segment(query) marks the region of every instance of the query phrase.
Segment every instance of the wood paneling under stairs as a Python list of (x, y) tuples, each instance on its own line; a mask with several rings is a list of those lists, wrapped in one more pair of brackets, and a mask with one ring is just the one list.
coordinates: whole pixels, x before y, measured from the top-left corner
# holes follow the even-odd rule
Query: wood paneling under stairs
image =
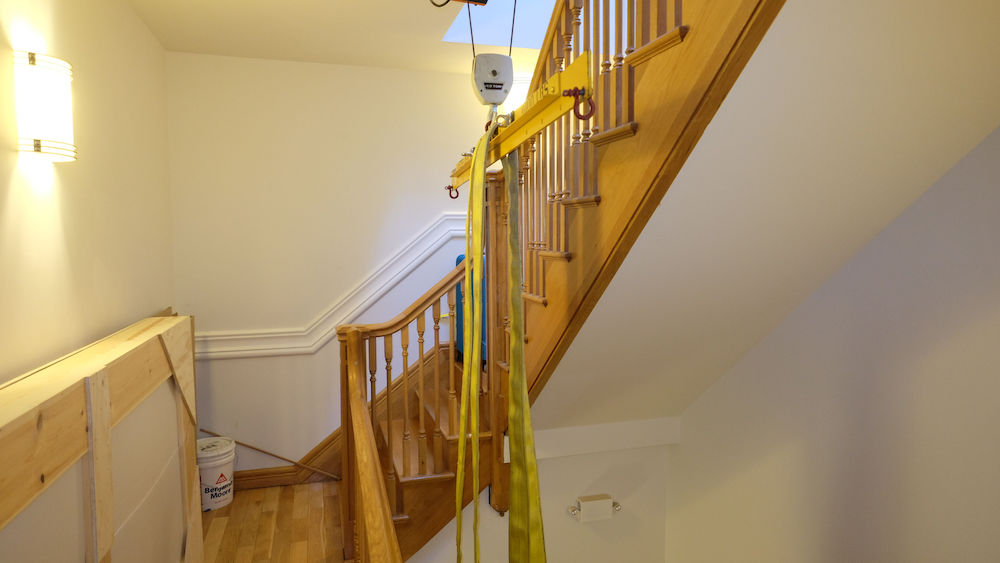
[(202, 520), (205, 551), (204, 563), (287, 563), (344, 562), (343, 556), (338, 483), (331, 481), (237, 491), (231, 504), (221, 509), (203, 513)]

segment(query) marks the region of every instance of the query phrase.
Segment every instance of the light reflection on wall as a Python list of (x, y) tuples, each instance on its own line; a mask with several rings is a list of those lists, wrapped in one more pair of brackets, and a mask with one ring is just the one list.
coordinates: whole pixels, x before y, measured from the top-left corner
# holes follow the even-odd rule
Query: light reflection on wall
[(52, 161), (41, 155), (21, 151), (18, 155), (18, 172), (21, 180), (35, 195), (47, 198), (52, 196), (55, 184), (55, 176)]
[(531, 78), (531, 73), (515, 73), (514, 80), (507, 98), (504, 103), (499, 108), (499, 113), (508, 113), (515, 110), (523, 104), (527, 96)]

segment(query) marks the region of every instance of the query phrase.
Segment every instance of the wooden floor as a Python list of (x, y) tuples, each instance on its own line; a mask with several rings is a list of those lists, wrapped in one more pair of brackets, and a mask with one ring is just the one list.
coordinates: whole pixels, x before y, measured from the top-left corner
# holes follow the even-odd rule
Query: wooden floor
[(280, 562), (284, 563), (343, 562), (343, 557), (339, 512), (338, 486), (335, 481), (290, 486), (236, 491), (232, 504), (221, 509), (203, 513), (203, 530), (205, 541), (205, 563), (233, 563)]

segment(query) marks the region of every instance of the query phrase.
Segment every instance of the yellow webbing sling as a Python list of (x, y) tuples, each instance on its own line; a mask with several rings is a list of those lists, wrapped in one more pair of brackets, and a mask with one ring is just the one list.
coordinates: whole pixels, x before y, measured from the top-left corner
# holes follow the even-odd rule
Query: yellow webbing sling
[(462, 510), (465, 482), (466, 438), (471, 432), (472, 452), (472, 493), (474, 509), (473, 530), (476, 563), (480, 561), (480, 549), (478, 533), (479, 515), (478, 495), (479, 491), (479, 385), (481, 380), (482, 346), (482, 284), (484, 271), (483, 250), (484, 205), (487, 144), (498, 126), (491, 110), (491, 125), (474, 150), (470, 180), (469, 205), (466, 229), (466, 265), (463, 283), (463, 368), (459, 423), (456, 486), (457, 562), (462, 562)]
[[(540, 495), (523, 355), (524, 333), (523, 303), (521, 297), (521, 272), (517, 151), (504, 158), (505, 180), (509, 204), (508, 259), (510, 266), (508, 279), (511, 327), (508, 426), (510, 445), (511, 469), (509, 525), (509, 561), (519, 563), (545, 563), (544, 538), (540, 506)], [(463, 328), (464, 348), (456, 484), (457, 562), (462, 562), (462, 508), (465, 485), (466, 438), (470, 433), (472, 442), (473, 530), (476, 563), (480, 562), (480, 547), (478, 534), (479, 514), (479, 405), (478, 396), (482, 359), (482, 283), (484, 271), (483, 250), (484, 207), (486, 160), (488, 143), (497, 126), (491, 112), (491, 126), (476, 146), (471, 166), (469, 208), (466, 230), (466, 266), (463, 284)]]
[(515, 150), (504, 158), (503, 166), (509, 206), (508, 215), (508, 271), (510, 339), (508, 402), (508, 428), (510, 463), (509, 561), (520, 563), (542, 563), (546, 561), (540, 502), (540, 493), (524, 357), (524, 314), (521, 294), (522, 272), (519, 226), (518, 154)]

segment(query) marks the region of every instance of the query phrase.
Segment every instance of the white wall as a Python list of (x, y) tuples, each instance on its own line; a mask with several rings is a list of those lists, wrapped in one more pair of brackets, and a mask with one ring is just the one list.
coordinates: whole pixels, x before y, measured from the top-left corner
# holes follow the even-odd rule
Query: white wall
[[(0, 326), (0, 381), (7, 380), (170, 305), (172, 297), (171, 252), (167, 171), (163, 49), (132, 11), (119, 0), (5, 0), (0, 3), (0, 289), (0, 308), (4, 319)], [(77, 162), (31, 167), (20, 162), (16, 150), (12, 49), (35, 50), (65, 59), (74, 66), (75, 137), (80, 156)]]
[[(466, 75), (174, 53), (167, 54), (170, 167), (176, 265), (176, 309), (196, 315), (199, 334), (232, 335), (304, 330), (444, 213), (464, 210), (467, 199), (450, 200), (443, 188), (461, 152), (469, 149), (481, 134), (486, 111), (476, 103)], [(317, 353), (199, 361), (199, 417), (203, 426), (297, 460), (339, 425), (339, 349), (335, 338)], [(394, 288), (382, 301), (360, 312), (357, 323), (389, 320), (451, 270), (462, 243), (452, 239)], [(240, 447), (237, 464), (240, 470), (285, 464)]]
[[(572, 562), (601, 562), (644, 563), (663, 560), (663, 525), (665, 509), (662, 502), (666, 490), (661, 468), (667, 463), (667, 446), (650, 447), (539, 460), (539, 476), (542, 493), (542, 512), (548, 561), (555, 563)], [(483, 563), (507, 562), (508, 516), (501, 517), (489, 507), (487, 494), (481, 495), (480, 542)], [(606, 521), (579, 523), (568, 515), (567, 507), (575, 503), (578, 496), (608, 493), (623, 506), (622, 511)], [(409, 560), (415, 563), (431, 563), (454, 560), (455, 552), (456, 524), (454, 519)], [(472, 504), (463, 511), (463, 555), (471, 562), (473, 550), (472, 533)]]
[(463, 75), (174, 53), (167, 55), (171, 187), (172, 191), (178, 310), (198, 314), (198, 331), (239, 330), (303, 326), (444, 212), (464, 210), (464, 199), (450, 200), (443, 189), (460, 154), (474, 144), (481, 132), (486, 112), (474, 102), (467, 77)]
[[(239, 439), (291, 459), (299, 459), (341, 425), (339, 344), (335, 336), (314, 354), (286, 354), (271, 356), (197, 361), (199, 421), (201, 427)], [(394, 317), (454, 268), (455, 257), (464, 250), (464, 241), (454, 239), (444, 244), (379, 299), (362, 310), (353, 322), (364, 323), (383, 322)], [(238, 445), (236, 467), (241, 470), (288, 464)], [(402, 373), (400, 340), (397, 336), (394, 340), (393, 374), (397, 376)], [(381, 345), (377, 377), (379, 390), (385, 386), (384, 362)], [(427, 319), (425, 350), (434, 345), (432, 319)], [(411, 325), (410, 363), (417, 357), (417, 334)], [(442, 320), (440, 330), (441, 341), (448, 341), (448, 321)], [(447, 313), (446, 301), (441, 311)]]
[(1000, 254), (996, 251), (1000, 233), (1000, 130), (992, 134), (818, 290), (682, 415), (682, 444), (672, 448), (666, 468), (667, 489), (666, 548), (668, 562), (885, 562), (998, 561), (1000, 556), (995, 527), (1000, 520), (1000, 409), (996, 408), (1000, 390)]

